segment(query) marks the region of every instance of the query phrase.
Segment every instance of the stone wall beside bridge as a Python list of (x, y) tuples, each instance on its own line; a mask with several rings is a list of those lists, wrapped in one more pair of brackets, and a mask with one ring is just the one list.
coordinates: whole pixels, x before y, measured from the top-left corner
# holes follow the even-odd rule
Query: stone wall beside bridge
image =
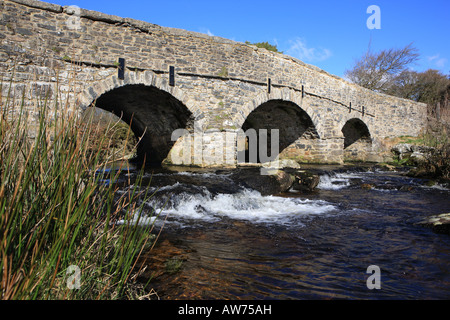
[[(220, 165), (220, 158), (232, 165), (236, 165), (239, 153), (249, 151), (250, 137), (243, 145), (244, 150), (238, 150), (238, 133), (254, 129), (257, 134), (257, 140), (261, 142), (260, 131), (278, 130), (279, 136), (280, 158), (289, 158), (300, 162), (341, 163), (345, 160), (382, 161), (383, 139), (400, 136), (417, 136), (426, 126), (426, 106), (420, 103), (381, 94), (362, 88), (289, 56), (225, 39), (183, 30), (163, 27), (149, 23), (71, 7), (66, 7), (33, 0), (5, 0), (0, 2), (0, 73), (2, 80), (2, 95), (21, 97), (25, 94), (25, 108), (32, 120), (36, 113), (36, 102), (47, 97), (64, 101), (55, 112), (77, 112), (93, 106), (115, 113), (129, 123), (136, 136), (143, 136), (138, 152), (152, 162), (189, 162), (201, 166)], [(184, 136), (173, 142), (176, 129), (184, 130)], [(191, 141), (190, 154), (186, 154), (187, 139)]]

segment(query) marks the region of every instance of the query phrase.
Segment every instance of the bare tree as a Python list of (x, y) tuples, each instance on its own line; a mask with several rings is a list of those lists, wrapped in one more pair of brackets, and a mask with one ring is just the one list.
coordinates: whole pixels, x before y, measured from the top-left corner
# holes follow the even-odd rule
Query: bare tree
[(353, 82), (366, 88), (376, 91), (385, 93), (389, 90), (393, 83), (393, 79), (403, 71), (406, 70), (407, 66), (418, 60), (419, 56), (417, 49), (413, 47), (412, 43), (401, 49), (393, 49), (383, 50), (378, 53), (372, 53), (369, 44), (369, 48), (365, 54), (360, 60), (356, 61), (353, 67), (345, 72), (346, 77)]

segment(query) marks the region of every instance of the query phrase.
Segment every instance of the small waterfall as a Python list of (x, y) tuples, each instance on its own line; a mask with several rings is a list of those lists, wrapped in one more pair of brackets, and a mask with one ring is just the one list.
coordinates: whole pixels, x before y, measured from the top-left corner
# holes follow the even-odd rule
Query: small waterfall
[[(206, 190), (202, 193), (192, 194), (182, 193), (178, 193), (167, 206), (162, 209), (163, 214), (169, 214), (169, 217), (173, 217), (185, 219), (197, 219), (205, 221), (215, 221), (227, 218), (238, 220), (244, 220), (256, 223), (264, 223), (285, 224), (290, 222), (294, 217), (308, 216), (329, 213), (335, 210), (335, 206), (320, 200), (312, 200), (296, 198), (289, 198), (274, 196), (263, 196), (257, 191), (244, 188), (244, 189), (236, 193), (228, 194), (220, 193), (214, 195)], [(153, 204), (151, 199), (150, 205), (158, 205), (162, 202), (156, 199)]]

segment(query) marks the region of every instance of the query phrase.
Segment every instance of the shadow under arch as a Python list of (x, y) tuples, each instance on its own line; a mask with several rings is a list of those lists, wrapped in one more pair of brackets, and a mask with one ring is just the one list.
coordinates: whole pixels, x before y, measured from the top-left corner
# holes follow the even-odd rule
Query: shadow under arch
[(344, 136), (344, 159), (346, 160), (355, 161), (359, 160), (363, 161), (367, 159), (368, 154), (371, 150), (372, 146), (372, 139), (369, 130), (367, 126), (361, 119), (357, 118), (352, 118), (345, 123), (342, 129), (342, 132)]
[[(238, 156), (240, 160), (245, 158), (245, 162), (255, 162), (255, 157), (257, 163), (262, 162), (261, 155), (264, 160), (273, 161), (277, 156), (299, 160), (308, 156), (312, 147), (313, 141), (319, 138), (316, 128), (311, 118), (306, 111), (299, 107), (295, 102), (274, 99), (263, 103), (252, 111), (247, 117), (241, 128), (247, 136), (247, 142), (244, 150), (238, 150)], [(272, 142), (278, 142), (278, 153), (271, 155)], [(256, 134), (255, 142), (249, 133), (249, 129), (253, 129)], [(263, 146), (265, 150), (261, 150), (261, 139), (265, 139), (267, 148)], [(256, 150), (256, 157), (252, 156), (252, 143), (256, 144), (253, 150)], [(261, 134), (261, 129), (267, 129), (267, 138)], [(278, 141), (271, 136), (278, 132)], [(267, 157), (263, 154), (267, 152)]]
[(113, 113), (130, 125), (131, 129), (135, 135), (140, 140), (137, 146), (137, 156), (133, 161), (143, 163), (145, 158), (145, 165), (160, 165), (167, 156), (175, 142), (171, 140), (172, 131), (181, 128), (189, 128), (192, 124), (192, 113), (184, 104), (169, 93), (156, 87), (143, 84), (128, 84), (123, 86), (115, 88), (100, 95), (91, 105)]

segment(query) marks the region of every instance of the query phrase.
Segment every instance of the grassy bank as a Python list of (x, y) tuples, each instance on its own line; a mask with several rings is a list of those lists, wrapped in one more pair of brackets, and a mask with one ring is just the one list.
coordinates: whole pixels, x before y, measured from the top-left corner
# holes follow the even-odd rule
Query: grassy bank
[[(116, 182), (119, 170), (105, 170), (107, 162), (115, 160), (116, 154), (106, 156), (103, 152), (111, 142), (109, 138), (114, 136), (114, 126), (102, 130), (100, 135), (92, 122), (92, 117), (83, 122), (77, 117), (69, 113), (52, 117), (51, 110), (64, 110), (67, 106), (48, 97), (37, 102), (34, 112), (39, 115), (35, 120), (26, 119), (25, 100), (10, 99), (9, 94), (1, 97), (0, 128), (0, 293), (2, 299), (119, 299), (136, 298), (140, 293), (135, 291), (133, 280), (139, 272), (138, 258), (143, 249), (151, 245), (151, 225), (129, 224), (128, 220), (144, 218), (143, 207), (138, 205), (137, 198), (144, 199), (149, 195), (140, 193), (134, 188), (128, 188), (128, 192), (118, 195)], [(133, 185), (139, 185), (141, 180), (139, 176)], [(119, 225), (118, 220), (125, 220)]]

